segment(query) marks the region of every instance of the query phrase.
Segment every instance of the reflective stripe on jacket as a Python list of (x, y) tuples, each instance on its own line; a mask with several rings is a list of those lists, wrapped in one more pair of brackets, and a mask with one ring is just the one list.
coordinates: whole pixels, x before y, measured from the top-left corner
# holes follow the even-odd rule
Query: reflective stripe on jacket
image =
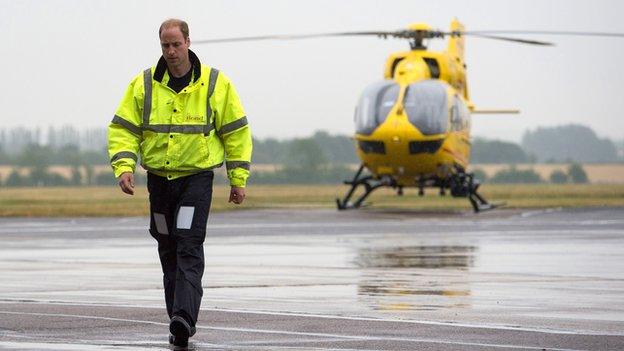
[(158, 175), (173, 179), (221, 166), (225, 160), (229, 180), (232, 186), (245, 186), (249, 173), (252, 149), (251, 135), (246, 116), (235, 88), (227, 76), (215, 69), (200, 64), (195, 54), (189, 51), (189, 55), (193, 64), (193, 77), (189, 85), (178, 93), (167, 86), (169, 78), (166, 68), (166, 63), (162, 57), (157, 66), (146, 70), (134, 78), (130, 84), (109, 127), (109, 155), (116, 178), (125, 172), (134, 172), (136, 163), (140, 156), (142, 166), (147, 170)]

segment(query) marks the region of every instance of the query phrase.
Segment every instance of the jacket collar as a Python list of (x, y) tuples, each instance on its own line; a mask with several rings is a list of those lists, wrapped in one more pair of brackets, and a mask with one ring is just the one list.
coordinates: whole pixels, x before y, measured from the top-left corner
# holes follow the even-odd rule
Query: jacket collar
[[(201, 64), (199, 59), (194, 52), (189, 49), (189, 60), (190, 60), (193, 72), (194, 80), (195, 83), (200, 77), (201, 73)], [(159, 81), (157, 82), (162, 82), (164, 75), (167, 70), (167, 65), (165, 60), (163, 56), (161, 56), (157, 64), (154, 74), (154, 80)]]

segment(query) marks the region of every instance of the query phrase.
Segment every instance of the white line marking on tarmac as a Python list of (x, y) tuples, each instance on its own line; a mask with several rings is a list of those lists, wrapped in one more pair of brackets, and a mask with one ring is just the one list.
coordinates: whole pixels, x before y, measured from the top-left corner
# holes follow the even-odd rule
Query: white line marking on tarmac
[[(89, 319), (102, 320), (117, 321), (134, 323), (149, 324), (165, 326), (169, 325), (168, 323), (140, 320), (129, 319), (110, 317), (93, 316), (85, 315), (62, 314), (58, 313), (46, 313), (24, 312), (4, 311), (0, 311), (0, 314), (19, 315), (45, 316), (52, 317), (61, 317), (74, 318)], [(196, 328), (200, 328), (199, 326)]]
[[(453, 341), (447, 341), (431, 339), (410, 338), (400, 337), (384, 337), (336, 334), (324, 333), (316, 333), (298, 332), (278, 330), (242, 328), (221, 327), (196, 326), (197, 329), (221, 331), (266, 334), (287, 335), (329, 338), (341, 340), (374, 341), (391, 341), (441, 344), (471, 346), (478, 346), (509, 349), (511, 348), (531, 350), (544, 350), (544, 347), (539, 347), (515, 345), (508, 345), (481, 343), (476, 343)], [(0, 314), (41, 316), (50, 317), (61, 317), (81, 319), (86, 319), (103, 320), (145, 324), (168, 326), (168, 324), (159, 322), (140, 320), (109, 317), (49, 313), (16, 312), (10, 311), (0, 311)], [(557, 351), (584, 351), (575, 349), (548, 348), (548, 350)]]
[(556, 208), (540, 209), (539, 210), (527, 211), (521, 213), (519, 217), (525, 218), (539, 215), (553, 213), (558, 212), (562, 212), (563, 209), (560, 207)]
[(533, 328), (513, 327), (494, 325), (480, 325), (464, 323), (457, 323), (430, 321), (412, 320), (389, 319), (383, 318), (357, 317), (334, 315), (309, 314), (305, 313), (287, 312), (257, 311), (253, 310), (231, 309), (223, 309), (214, 308), (205, 310), (209, 311), (220, 312), (243, 313), (282, 316), (305, 317), (328, 319), (381, 322), (398, 323), (425, 325), (430, 325), (454, 327), (480, 329), (532, 332), (550, 334), (582, 335), (603, 336), (618, 336), (610, 334), (592, 334), (577, 332), (557, 330), (552, 330)]
[(103, 345), (99, 345), (79, 343), (75, 343), (71, 344), (67, 343), (57, 343), (29, 342), (12, 342), (0, 341), (0, 348), (4, 349), (25, 350), (38, 350), (71, 351), (75, 350), (77, 351), (100, 350), (119, 350), (138, 351), (142, 350), (149, 351), (153, 351), (155, 348), (147, 348), (143, 347), (139, 348), (135, 346)]
[[(328, 319), (381, 322), (422, 325), (432, 325), (465, 328), (516, 331), (563, 335), (613, 336), (623, 336), (624, 333), (602, 333), (560, 330), (498, 325), (477, 324), (433, 321), (396, 319), (368, 317), (360, 317), (336, 315), (293, 312), (254, 310), (200, 307), (201, 311), (256, 314), (278, 316), (306, 317)], [(156, 309), (163, 309), (160, 305), (107, 304), (105, 303), (95, 303), (87, 301), (58, 301), (30, 299), (26, 302), (23, 299), (1, 298), (0, 304), (5, 303), (38, 304), (47, 304), (67, 306), (106, 307), (129, 308)]]
[[(375, 322), (382, 322), (408, 324), (423, 325), (431, 325), (464, 328), (515, 331), (562, 335), (612, 336), (623, 336), (624, 333), (599, 333), (537, 328), (521, 327), (498, 325), (477, 324), (433, 321), (393, 319), (386, 318), (364, 317), (344, 316), (340, 315), (320, 314), (293, 312), (254, 310), (218, 308), (209, 308), (201, 307), (200, 310), (204, 311), (249, 314), (255, 314), (277, 316), (308, 317), (312, 318), (345, 320)], [(128, 308), (157, 309), (162, 309), (162, 306), (150, 305), (116, 304), (96, 303), (85, 301), (75, 301), (69, 302), (31, 299), (26, 302), (20, 299), (2, 298), (0, 303), (41, 304), (46, 304), (68, 306), (105, 307)]]

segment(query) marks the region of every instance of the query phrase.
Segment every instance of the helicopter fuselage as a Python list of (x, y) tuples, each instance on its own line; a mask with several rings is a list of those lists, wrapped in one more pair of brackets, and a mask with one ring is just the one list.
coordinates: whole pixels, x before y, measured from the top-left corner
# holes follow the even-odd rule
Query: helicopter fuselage
[(470, 151), (470, 113), (464, 62), (461, 57), (450, 55), (446, 52), (433, 52), (422, 49), (392, 54), (387, 60), (384, 77), (384, 81), (371, 85), (364, 91), (356, 109), (355, 119), (356, 125), (355, 141), (358, 155), (365, 167), (377, 178), (390, 177), (397, 186), (438, 186), (455, 173), (465, 171), (469, 163)]

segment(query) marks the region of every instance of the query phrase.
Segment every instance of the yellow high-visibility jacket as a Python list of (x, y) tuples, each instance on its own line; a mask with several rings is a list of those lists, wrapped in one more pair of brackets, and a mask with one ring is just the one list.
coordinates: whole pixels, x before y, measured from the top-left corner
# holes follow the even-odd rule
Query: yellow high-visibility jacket
[(133, 172), (140, 156), (141, 164), (149, 172), (172, 179), (219, 167), (225, 162), (231, 186), (245, 187), (249, 173), (252, 150), (252, 139), (246, 116), (235, 89), (227, 76), (215, 69), (201, 64), (195, 54), (189, 50), (189, 54), (193, 67), (192, 79), (188, 86), (178, 93), (167, 86), (169, 79), (165, 61), (162, 57), (157, 65), (136, 76), (129, 85), (124, 96), (108, 129), (110, 163), (117, 178), (124, 172)]

